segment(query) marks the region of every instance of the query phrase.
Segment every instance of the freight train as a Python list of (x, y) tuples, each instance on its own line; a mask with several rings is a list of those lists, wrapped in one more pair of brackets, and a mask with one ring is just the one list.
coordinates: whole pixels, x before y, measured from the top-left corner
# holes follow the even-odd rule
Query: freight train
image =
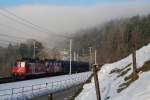
[[(70, 63), (69, 61), (57, 60), (47, 59), (43, 60), (35, 59), (18, 59), (20, 60), (16, 60), (15, 64), (12, 68), (11, 71), (13, 76), (16, 77), (24, 77), (28, 76), (45, 75), (53, 75), (68, 74), (70, 71)], [(77, 73), (89, 71), (89, 63), (85, 62), (76, 61), (72, 61), (71, 66), (72, 66), (71, 68), (71, 72), (73, 73)]]

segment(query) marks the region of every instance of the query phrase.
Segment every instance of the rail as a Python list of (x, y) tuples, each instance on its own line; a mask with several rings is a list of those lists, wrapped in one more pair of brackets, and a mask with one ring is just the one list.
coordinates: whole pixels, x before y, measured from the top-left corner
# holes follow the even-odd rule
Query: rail
[(31, 98), (36, 96), (45, 95), (51, 93), (60, 92), (58, 91), (63, 91), (65, 89), (81, 84), (85, 83), (89, 77), (90, 76), (85, 75), (84, 76), (80, 76), (72, 78), (64, 79), (66, 80), (53, 81), (49, 83), (38, 84), (22, 87), (13, 88), (0, 90), (0, 100), (4, 100), (5, 99), (10, 100), (19, 99), (23, 98), (21, 99), (26, 99)]

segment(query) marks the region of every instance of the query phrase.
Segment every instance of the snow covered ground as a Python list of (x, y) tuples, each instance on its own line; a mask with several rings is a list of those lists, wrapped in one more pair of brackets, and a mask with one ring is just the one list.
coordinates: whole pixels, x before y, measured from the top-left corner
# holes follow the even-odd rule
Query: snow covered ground
[[(103, 65), (101, 70), (98, 74), (100, 83), (100, 87), (101, 95), (102, 100), (150, 100), (150, 71), (148, 72), (140, 73), (139, 75), (139, 79), (134, 82), (128, 87), (121, 92), (119, 93), (117, 93), (118, 86), (123, 83), (125, 82), (124, 79), (125, 77), (130, 75), (132, 72), (132, 55), (129, 55), (129, 56), (121, 60), (111, 64), (107, 64)], [(95, 90), (94, 81), (92, 78), (92, 82), (88, 84), (84, 85), (84, 89), (83, 90), (75, 100), (96, 100), (96, 95)], [(143, 66), (144, 62), (149, 61), (150, 59), (150, 42), (148, 45), (138, 50), (137, 51), (137, 66), (138, 68)], [(115, 73), (110, 74), (110, 73), (112, 70), (113, 69), (121, 69), (127, 67), (125, 66), (129, 66), (129, 68), (131, 68), (124, 76), (118, 77), (116, 76), (119, 74)]]
[(60, 91), (69, 87), (83, 83), (88, 79), (91, 74), (91, 72), (83, 72), (85, 73), (81, 73), (69, 75), (64, 75), (53, 77), (43, 78), (31, 80), (16, 82), (10, 83), (0, 84), (0, 100), (8, 100), (10, 99), (17, 100), (15, 99), (19, 100), (32, 98), (32, 97), (40, 95), (45, 95), (49, 93), (54, 93), (52, 92)]

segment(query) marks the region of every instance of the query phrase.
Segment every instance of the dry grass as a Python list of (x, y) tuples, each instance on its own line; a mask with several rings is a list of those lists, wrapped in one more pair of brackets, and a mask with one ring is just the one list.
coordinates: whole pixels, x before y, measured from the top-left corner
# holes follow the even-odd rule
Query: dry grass
[(119, 93), (129, 86), (129, 85), (135, 81), (139, 78), (138, 74), (135, 74), (134, 76), (133, 72), (130, 76), (129, 74), (128, 80), (124, 83), (120, 84), (118, 90), (117, 88), (117, 93)]
[[(150, 61), (146, 61), (148, 62), (144, 62), (146, 63), (141, 67), (136, 70), (137, 73), (135, 74), (132, 73), (128, 76), (123, 79), (126, 81), (126, 82), (119, 85), (119, 89), (118, 87), (117, 92), (119, 93), (125, 89), (129, 86), (140, 77), (138, 75), (139, 72), (143, 72), (150, 71)], [(125, 72), (124, 74), (126, 74)]]
[(126, 73), (132, 69), (130, 68), (127, 69), (123, 71), (118, 75), (116, 76), (118, 77), (125, 76), (123, 75), (128, 74)]
[(150, 71), (150, 61), (149, 61), (145, 62), (145, 64), (143, 66), (143, 67), (137, 69), (138, 74), (139, 72), (143, 72)]
[(115, 68), (114, 70), (113, 68), (109, 74), (118, 73), (120, 73), (120, 69), (119, 68)]
[[(108, 74), (112, 74), (115, 73), (120, 74), (126, 69), (130, 67), (129, 66), (133, 63), (131, 63), (129, 64), (123, 68), (121, 69), (118, 68), (112, 69), (110, 73)], [(130, 69), (128, 69), (128, 70), (129, 70)]]

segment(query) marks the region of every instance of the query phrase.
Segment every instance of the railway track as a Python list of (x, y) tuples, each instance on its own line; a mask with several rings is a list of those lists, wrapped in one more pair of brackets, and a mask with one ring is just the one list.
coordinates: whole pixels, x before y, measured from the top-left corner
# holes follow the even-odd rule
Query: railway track
[(0, 78), (0, 84), (4, 83), (13, 82), (15, 80), (11, 77), (6, 77), (4, 78)]
[(0, 84), (8, 83), (21, 81), (28, 80), (36, 79), (50, 77), (62, 75), (66, 75), (63, 73), (59, 73), (61, 74), (56, 73), (58, 74), (46, 75), (42, 75), (32, 76), (20, 77), (22, 78), (18, 77), (19, 78), (14, 77), (10, 77), (0, 78)]

